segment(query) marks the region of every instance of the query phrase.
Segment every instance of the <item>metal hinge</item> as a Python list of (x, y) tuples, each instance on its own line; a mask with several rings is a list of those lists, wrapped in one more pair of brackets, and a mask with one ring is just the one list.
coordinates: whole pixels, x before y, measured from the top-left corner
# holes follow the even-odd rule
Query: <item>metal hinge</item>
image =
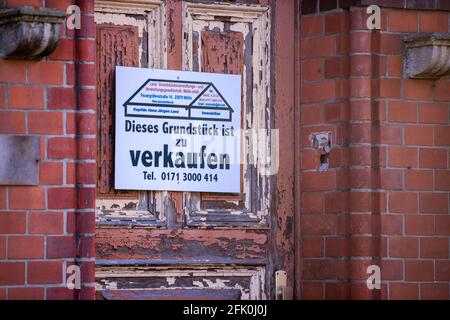
[(292, 300), (293, 296), (293, 289), (291, 286), (287, 286), (287, 274), (284, 270), (279, 270), (275, 272), (275, 276), (276, 296), (276, 300)]

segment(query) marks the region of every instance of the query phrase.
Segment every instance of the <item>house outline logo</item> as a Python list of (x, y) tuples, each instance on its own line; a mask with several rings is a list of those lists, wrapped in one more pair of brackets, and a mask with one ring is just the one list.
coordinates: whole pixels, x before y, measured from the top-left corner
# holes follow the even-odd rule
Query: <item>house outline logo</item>
[[(125, 113), (125, 117), (132, 117), (155, 118), (186, 120), (219, 121), (232, 122), (232, 115), (234, 111), (230, 105), (217, 88), (212, 82), (203, 82), (179, 80), (157, 79), (147, 79), (126, 101), (123, 105)], [(170, 83), (187, 84), (205, 87), (187, 105), (163, 103), (137, 102), (133, 101), (140, 92), (151, 82), (160, 83)], [(214, 91), (220, 98), (224, 106), (200, 105), (200, 101), (205, 95), (214, 94)], [(146, 112), (143, 114), (130, 113), (130, 109), (136, 107), (148, 108), (156, 114), (150, 114)], [(149, 108), (158, 108), (158, 110)]]

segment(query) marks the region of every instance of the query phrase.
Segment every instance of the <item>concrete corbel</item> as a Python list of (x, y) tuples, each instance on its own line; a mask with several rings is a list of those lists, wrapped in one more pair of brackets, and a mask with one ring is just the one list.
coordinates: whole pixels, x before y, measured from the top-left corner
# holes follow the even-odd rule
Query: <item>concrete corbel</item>
[(14, 9), (0, 9), (0, 58), (13, 59), (38, 59), (46, 56), (52, 53), (56, 47), (59, 37), (61, 24), (64, 20), (66, 16), (65, 12), (53, 9), (44, 8), (23, 7)]
[(409, 78), (418, 79), (438, 79), (443, 76), (450, 74), (450, 33), (420, 33), (416, 34), (409, 34), (404, 39), (405, 45), (404, 68), (404, 76)]

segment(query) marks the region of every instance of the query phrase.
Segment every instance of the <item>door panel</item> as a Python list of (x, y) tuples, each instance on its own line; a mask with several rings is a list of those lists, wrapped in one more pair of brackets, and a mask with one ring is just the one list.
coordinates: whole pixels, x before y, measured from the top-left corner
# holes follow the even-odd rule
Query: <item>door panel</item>
[(98, 166), (96, 212), (96, 219), (97, 225), (125, 226), (164, 226), (166, 218), (163, 202), (163, 198), (167, 194), (160, 192), (132, 191), (114, 190), (114, 154), (115, 66), (162, 67), (166, 65), (163, 27), (165, 22), (164, 5), (158, 1), (149, 1), (145, 3), (133, 1), (104, 1), (95, 1), (96, 43), (97, 48), (96, 65), (98, 112)]
[(241, 194), (185, 193), (185, 222), (187, 227), (269, 228), (267, 217), (270, 205), (271, 182), (268, 170), (271, 165), (271, 146), (276, 144), (272, 139), (277, 139), (276, 135), (271, 135), (270, 88), (270, 8), (266, 6), (232, 5), (207, 5), (199, 3), (183, 2), (183, 70), (240, 74), (242, 78), (242, 139), (241, 144), (242, 158)]
[[(114, 157), (114, 97), (110, 93), (115, 91), (115, 85), (114, 70), (117, 65), (134, 67), (139, 65), (138, 61), (139, 47), (138, 28), (133, 26), (118, 26), (101, 24), (97, 26), (96, 38), (97, 40), (97, 54), (96, 58), (97, 76), (97, 98), (100, 106), (99, 111), (98, 167), (97, 188), (98, 195), (103, 197), (110, 196), (117, 196), (121, 193), (127, 194), (131, 197), (136, 197), (136, 195), (129, 191), (122, 192), (113, 189), (114, 184), (113, 177), (114, 165), (113, 161)], [(116, 51), (115, 55), (108, 55), (109, 51)]]
[[(225, 31), (220, 32), (207, 30), (201, 31), (201, 40), (198, 40), (198, 34), (194, 34), (196, 39), (193, 42), (193, 56), (198, 57), (199, 50), (198, 48), (201, 44), (201, 68), (197, 65), (194, 66), (194, 70), (201, 70), (204, 72), (237, 74), (242, 75), (244, 63), (243, 54), (243, 34), (239, 32)], [(201, 209), (205, 210), (217, 208), (223, 209), (242, 208), (245, 197), (241, 193), (237, 194), (209, 193), (203, 192), (201, 195)], [(241, 167), (240, 188), (241, 192), (243, 191), (244, 175)], [(240, 118), (243, 119), (244, 113), (243, 111)], [(198, 65), (198, 59), (195, 60)]]
[(193, 266), (189, 268), (159, 267), (118, 267), (112, 268), (104, 267), (98, 268), (96, 272), (97, 282), (97, 288), (100, 298), (108, 300), (121, 299), (140, 299), (147, 300), (170, 299), (205, 299), (220, 300), (224, 299), (231, 300), (257, 300), (264, 299), (264, 268), (245, 267), (237, 268), (225, 267), (216, 269), (212, 268), (205, 269), (205, 266)]
[[(98, 192), (96, 202), (96, 279), (99, 299), (176, 299), (180, 298), (241, 299), (263, 299), (274, 297), (271, 291), (274, 270), (283, 266), (278, 263), (280, 254), (274, 242), (285, 238), (284, 227), (274, 223), (277, 209), (275, 187), (278, 152), (278, 135), (271, 130), (275, 122), (272, 99), (274, 74), (271, 55), (272, 41), (272, 7), (265, 1), (241, 1), (237, 4), (222, 2), (127, 0), (103, 0), (95, 2), (95, 19), (97, 26), (97, 84), (99, 112), (98, 135)], [(242, 158), (241, 193), (235, 194), (172, 192), (118, 192), (113, 189), (113, 172), (114, 136), (112, 131), (114, 118), (114, 89), (113, 72), (115, 65), (127, 65), (208, 72), (240, 74), (242, 78)]]

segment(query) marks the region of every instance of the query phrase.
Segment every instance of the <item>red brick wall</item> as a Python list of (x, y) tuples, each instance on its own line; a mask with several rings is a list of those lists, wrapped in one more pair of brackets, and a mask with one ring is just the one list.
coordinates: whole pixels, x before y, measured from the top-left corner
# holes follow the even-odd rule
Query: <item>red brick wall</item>
[[(449, 255), (450, 217), (449, 212), (450, 168), (450, 133), (449, 118), (450, 84), (449, 77), (436, 81), (406, 79), (402, 77), (402, 36), (408, 32), (449, 32), (449, 12), (396, 9), (382, 9), (382, 31), (367, 30), (365, 8), (352, 7), (348, 10), (340, 9), (318, 13), (301, 15), (301, 149), (301, 222), (303, 270), (302, 275), (302, 294), (304, 299), (341, 299), (345, 298), (378, 299), (449, 299), (450, 266)], [(320, 160), (318, 153), (310, 147), (309, 133), (331, 130), (334, 145), (329, 157), (330, 169), (325, 172), (317, 172)], [(366, 286), (367, 266), (375, 263), (381, 267), (382, 290), (368, 290)]]
[[(316, 14), (303, 15), (301, 21), (301, 132), (302, 136), (301, 177), (302, 290), (303, 298), (381, 298), (448, 299), (450, 275), (449, 250), (450, 133), (449, 120), (450, 80), (411, 80), (402, 78), (402, 36), (404, 32), (425, 31), (448, 31), (448, 12), (383, 9), (382, 33), (370, 32), (365, 28), (366, 14), (360, 7), (349, 10), (337, 9)], [(94, 220), (96, 137), (96, 97), (95, 93), (93, 0), (77, 1), (83, 13), (82, 28), (76, 32), (64, 29), (57, 49), (51, 56), (41, 61), (0, 60), (0, 134), (39, 135), (41, 144), (40, 178), (39, 186), (0, 186), (0, 299), (93, 299), (94, 265)], [(332, 131), (334, 146), (329, 157), (330, 170), (317, 173), (319, 157), (308, 141), (309, 133), (319, 131)], [(26, 5), (54, 7), (64, 10), (71, 1), (59, 0), (7, 0), (2, 2), (11, 7)], [(371, 264), (380, 264), (383, 282), (382, 290), (368, 290), (365, 284), (366, 267)], [(73, 263), (82, 266), (82, 291), (66, 289), (66, 268)], [(326, 7), (325, 0), (315, 8)]]
[[(94, 209), (96, 176), (94, 171), (96, 158), (96, 113), (94, 61), (95, 41), (93, 14), (93, 1), (73, 1), (81, 7), (82, 17), (81, 29), (76, 31), (67, 29), (64, 24), (61, 33), (61, 38), (55, 51), (48, 57), (40, 61), (0, 60), (0, 134), (14, 134), (40, 136), (39, 186), (0, 186), (0, 299), (89, 299), (94, 297)], [(72, 1), (50, 0), (6, 0), (6, 8), (27, 5), (53, 7), (64, 11)], [(66, 288), (66, 268), (73, 264), (80, 265), (82, 273), (82, 290), (70, 290)]]

